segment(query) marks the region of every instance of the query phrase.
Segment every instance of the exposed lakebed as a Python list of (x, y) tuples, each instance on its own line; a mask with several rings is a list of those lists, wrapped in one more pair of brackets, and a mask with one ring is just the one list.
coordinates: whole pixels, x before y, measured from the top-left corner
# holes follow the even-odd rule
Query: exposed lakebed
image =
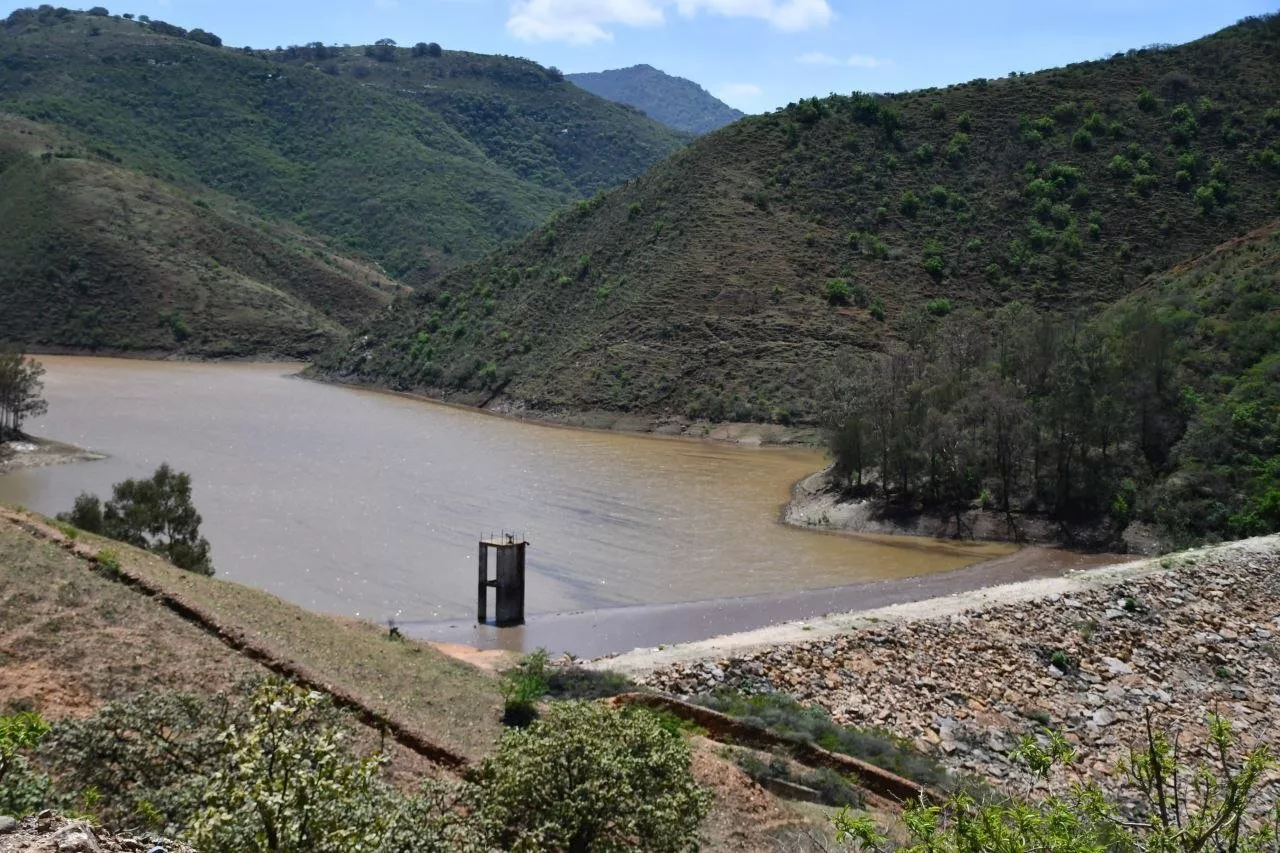
[(754, 448), (547, 427), (402, 397), (310, 382), (292, 377), (297, 365), (153, 362), (44, 356), (49, 412), (29, 430), (107, 455), (98, 462), (14, 470), (0, 478), (0, 500), (51, 514), (68, 507), (82, 489), (106, 496), (116, 480), (147, 475), (162, 461), (191, 473), (219, 577), (260, 587), (308, 608), (378, 620), (454, 623), (454, 638), (493, 643), (467, 635), (474, 610), (476, 541), (486, 534), (514, 530), (530, 539), (528, 612), (548, 614), (635, 605), (654, 606), (746, 596), (772, 596), (944, 572), (1006, 554), (1009, 546), (906, 538), (821, 535), (777, 523), (792, 484), (825, 464), (820, 453), (804, 449)]

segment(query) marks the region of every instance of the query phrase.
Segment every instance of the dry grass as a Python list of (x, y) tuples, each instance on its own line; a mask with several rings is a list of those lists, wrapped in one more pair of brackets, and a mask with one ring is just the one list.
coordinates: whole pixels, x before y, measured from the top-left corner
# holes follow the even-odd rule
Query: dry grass
[[(153, 598), (104, 577), (53, 543), (36, 539), (11, 521), (0, 517), (0, 578), (4, 578), (0, 626), (0, 668), (41, 667), (63, 684), (77, 684), (89, 701), (100, 702), (149, 689), (223, 690), (241, 675), (263, 670), (207, 632), (187, 622)], [(189, 574), (146, 552), (80, 532), (76, 540), (92, 553), (106, 548), (119, 554), (122, 571), (215, 618), (225, 633), (242, 636), (277, 660), (305, 669), (380, 714), (399, 721), (434, 742), (472, 759), (485, 755), (498, 741), (501, 703), (495, 678), (420, 643), (388, 640), (385, 631), (373, 625), (311, 613), (265, 593), (244, 586)]]

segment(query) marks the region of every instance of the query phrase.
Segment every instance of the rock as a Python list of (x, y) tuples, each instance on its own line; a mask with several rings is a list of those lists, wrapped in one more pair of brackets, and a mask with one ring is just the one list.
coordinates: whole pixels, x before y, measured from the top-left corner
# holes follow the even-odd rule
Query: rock
[(14, 818), (10, 816), (0, 815), (0, 834), (8, 833), (14, 830), (18, 827), (18, 821)]
[(1131, 665), (1114, 657), (1104, 656), (1100, 659), (1107, 668), (1111, 675), (1129, 675), (1133, 674), (1133, 669)]
[(1095, 711), (1091, 717), (1093, 724), (1100, 728), (1108, 726), (1116, 721), (1116, 714), (1106, 707), (1102, 707)]

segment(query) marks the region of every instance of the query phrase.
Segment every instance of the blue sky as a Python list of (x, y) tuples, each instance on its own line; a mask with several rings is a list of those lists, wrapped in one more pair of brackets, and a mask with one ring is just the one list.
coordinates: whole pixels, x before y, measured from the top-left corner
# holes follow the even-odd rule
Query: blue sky
[(404, 44), (434, 40), (446, 48), (524, 56), (571, 73), (646, 63), (696, 81), (732, 105), (749, 112), (765, 111), (803, 97), (853, 91), (898, 91), (1041, 69), (1158, 42), (1179, 43), (1213, 32), (1245, 16), (1276, 10), (1273, 0), (935, 0), (528, 0), (130, 0), (103, 0), (113, 13), (148, 14), (188, 28), (199, 26), (219, 34), (228, 45), (262, 47), (319, 41), (329, 44), (362, 44), (386, 37)]

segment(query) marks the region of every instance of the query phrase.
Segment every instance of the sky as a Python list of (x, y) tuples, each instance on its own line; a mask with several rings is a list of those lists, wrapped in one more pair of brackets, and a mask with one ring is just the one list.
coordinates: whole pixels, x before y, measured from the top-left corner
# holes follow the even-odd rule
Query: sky
[[(1276, 0), (916, 0), (128, 0), (128, 6), (109, 5), (120, 0), (92, 0), (106, 3), (112, 13), (147, 14), (187, 28), (201, 27), (219, 35), (228, 45), (264, 48), (319, 41), (329, 44), (363, 44), (390, 37), (402, 45), (434, 41), (449, 49), (522, 56), (568, 72), (595, 71), (644, 63), (695, 81), (731, 105), (750, 113), (764, 112), (805, 97), (857, 91), (894, 92), (1060, 66), (1154, 43), (1181, 43), (1215, 31), (1247, 16), (1276, 11)], [(0, 15), (33, 2), (7, 5), (0, 0)]]

